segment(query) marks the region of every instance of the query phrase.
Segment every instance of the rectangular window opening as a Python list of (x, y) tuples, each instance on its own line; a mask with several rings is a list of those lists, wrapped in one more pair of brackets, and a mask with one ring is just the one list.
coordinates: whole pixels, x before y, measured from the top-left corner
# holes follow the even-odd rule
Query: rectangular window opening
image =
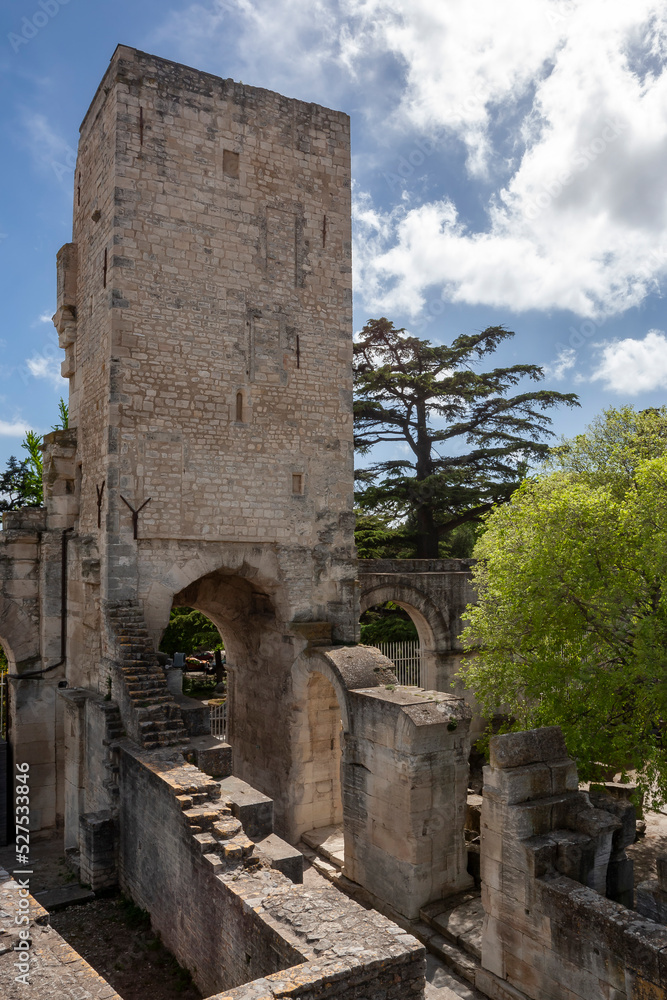
[(239, 178), (240, 164), (240, 157), (238, 153), (230, 150), (223, 150), (223, 172), (226, 176), (237, 179)]
[(292, 493), (296, 495), (302, 495), (303, 491), (303, 475), (299, 473), (294, 473), (296, 474), (292, 474)]

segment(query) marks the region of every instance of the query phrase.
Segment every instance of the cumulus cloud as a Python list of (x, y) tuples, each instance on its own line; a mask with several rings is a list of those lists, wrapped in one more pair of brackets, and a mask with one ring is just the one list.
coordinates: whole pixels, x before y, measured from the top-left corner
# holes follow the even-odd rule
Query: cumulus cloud
[(667, 338), (662, 330), (650, 330), (642, 340), (630, 338), (596, 345), (601, 354), (601, 361), (591, 377), (591, 381), (602, 381), (605, 388), (624, 395), (637, 395), (641, 393), (667, 388)]
[(63, 386), (66, 382), (62, 377), (60, 373), (60, 362), (57, 358), (53, 358), (40, 355), (26, 360), (26, 364), (30, 374), (37, 378), (44, 379), (51, 383), (57, 389), (62, 390)]
[(577, 354), (575, 348), (563, 348), (558, 354), (555, 360), (550, 364), (544, 365), (543, 368), (545, 375), (559, 381), (563, 380), (568, 372), (575, 366)]
[(21, 421), (8, 421), (0, 419), (0, 436), (11, 437), (23, 437), (30, 428), (29, 425)]
[[(442, 186), (438, 196), (420, 202), (414, 189), (398, 205), (373, 208), (370, 178), (357, 220), (357, 284), (368, 310), (395, 310), (416, 317), (432, 302), (445, 301), (522, 310), (567, 309), (585, 317), (611, 316), (634, 306), (661, 287), (667, 273), (667, 201), (663, 169), (667, 154), (667, 7), (657, 0), (507, 0), (449, 1), (438, 5), (429, 0), (316, 0), (306, 7), (298, 0), (202, 0), (170, 15), (160, 31), (183, 50), (189, 61), (210, 60), (232, 33), (236, 56), (255, 82), (328, 103), (361, 106), (380, 146), (388, 135), (427, 136), (446, 157), (458, 142), (465, 151), (469, 202)], [(387, 114), (387, 79), (396, 105)]]

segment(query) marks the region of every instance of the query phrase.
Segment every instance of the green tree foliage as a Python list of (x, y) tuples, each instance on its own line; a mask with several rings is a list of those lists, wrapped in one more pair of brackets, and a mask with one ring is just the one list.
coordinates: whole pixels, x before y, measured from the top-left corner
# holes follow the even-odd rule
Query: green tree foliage
[(547, 470), (561, 470), (572, 474), (592, 487), (602, 485), (612, 490), (618, 499), (622, 499), (633, 480), (638, 464), (644, 460), (657, 457), (667, 453), (667, 407), (654, 408), (638, 411), (627, 405), (618, 409), (610, 407), (593, 420), (585, 433), (564, 441), (550, 453), (545, 464)]
[[(20, 462), (15, 456), (11, 456), (4, 472), (0, 474), (0, 512), (18, 509), (25, 507), (39, 507), (43, 505), (43, 462), (42, 453), (43, 437), (29, 429), (21, 445), (28, 457)], [(69, 428), (69, 407), (61, 396), (58, 409), (60, 420), (51, 428), (55, 431)]]
[[(627, 487), (621, 496), (617, 467), (611, 463), (608, 484), (590, 485), (589, 476), (601, 476), (602, 465), (593, 459), (578, 472), (561, 471), (522, 485), (508, 504), (494, 511), (474, 552), (479, 560), (474, 572), (479, 604), (468, 609), (464, 644), (476, 653), (460, 673), (464, 684), (474, 691), (487, 718), (502, 710), (510, 719), (506, 728), (520, 729), (557, 724), (562, 726), (569, 752), (576, 758), (582, 780), (600, 780), (605, 768), (638, 771), (640, 783), (657, 802), (667, 800), (667, 748), (663, 743), (667, 706), (667, 455), (634, 461)], [(595, 440), (606, 440), (599, 430), (616, 422), (617, 410), (595, 426), (585, 447), (596, 456)]]
[(69, 429), (69, 406), (62, 397), (59, 400), (58, 412), (60, 419), (55, 425), (52, 425), (52, 430), (56, 431)]
[(187, 655), (208, 650), (224, 649), (224, 645), (216, 627), (207, 617), (200, 612), (188, 607), (177, 607), (172, 609), (169, 623), (164, 633), (160, 646), (160, 651), (172, 656), (176, 652), (182, 652)]
[(383, 642), (418, 641), (417, 629), (406, 611), (391, 601), (384, 605), (368, 609), (361, 617), (360, 623), (361, 643), (368, 645), (375, 645)]
[(514, 334), (501, 327), (491, 327), (475, 335), (458, 337), (451, 345), (436, 346), (398, 330), (386, 318), (368, 321), (354, 347), (355, 409), (355, 447), (363, 455), (382, 442), (404, 446), (404, 453), (361, 470), (356, 474), (361, 487), (356, 501), (362, 512), (382, 516), (388, 525), (399, 526), (411, 537), (417, 557), (436, 558), (441, 554), (439, 541), (464, 523), (477, 522), (495, 505), (507, 501), (524, 477), (529, 463), (544, 458), (549, 449), (542, 439), (551, 435), (548, 410), (557, 404), (578, 405), (576, 395), (543, 390), (513, 394), (509, 391), (523, 379), (541, 381), (543, 370), (533, 365), (515, 365), (477, 373), (474, 366)]
[(43, 502), (43, 483), (42, 479), (43, 469), (43, 460), (41, 448), (44, 438), (29, 429), (21, 446), (29, 454), (25, 463), (27, 475), (26, 479), (27, 487), (25, 506), (41, 506)]

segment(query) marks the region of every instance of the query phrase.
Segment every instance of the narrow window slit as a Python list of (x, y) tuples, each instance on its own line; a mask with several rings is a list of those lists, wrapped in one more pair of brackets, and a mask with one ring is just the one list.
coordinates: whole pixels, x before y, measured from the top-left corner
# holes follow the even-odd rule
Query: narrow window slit
[(243, 394), (239, 391), (236, 396), (236, 422), (243, 422)]
[(322, 244), (323, 248), (326, 248), (327, 230), (327, 217), (325, 214), (323, 218), (322, 233)]
[(106, 288), (107, 286), (108, 256), (108, 251), (106, 247), (104, 251), (103, 276), (103, 287)]
[(143, 145), (144, 135), (144, 116), (143, 107), (140, 107), (139, 112), (139, 125), (140, 147), (144, 146)]
[(298, 370), (300, 367), (300, 358), (301, 354), (300, 347), (300, 338), (298, 334), (296, 337), (296, 366)]

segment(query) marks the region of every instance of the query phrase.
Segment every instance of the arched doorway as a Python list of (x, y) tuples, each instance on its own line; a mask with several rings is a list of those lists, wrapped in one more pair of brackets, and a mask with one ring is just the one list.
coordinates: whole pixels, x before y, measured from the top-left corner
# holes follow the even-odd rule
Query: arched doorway
[(408, 611), (393, 601), (389, 601), (384, 604), (368, 608), (360, 616), (360, 642), (378, 648), (394, 665), (396, 675), (401, 685), (422, 687), (422, 650), (418, 631)]
[[(437, 607), (430, 597), (417, 589), (401, 583), (387, 582), (362, 591), (360, 606), (362, 615), (371, 608), (384, 607), (389, 603), (396, 605), (408, 616), (418, 637), (418, 657), (419, 679), (411, 681), (426, 689), (435, 690), (449, 690), (451, 681), (448, 663), (451, 644), (450, 634), (444, 610)], [(414, 666), (411, 673), (415, 673)]]
[(163, 633), (159, 646), (159, 654), (166, 659), (167, 681), (172, 693), (184, 695), (202, 702), (209, 710), (209, 722), (212, 735), (224, 740), (227, 736), (226, 669), (226, 657), (224, 641), (217, 627), (206, 615), (194, 608), (175, 605), (171, 610), (169, 623)]
[(295, 842), (303, 838), (308, 845), (319, 849), (325, 841), (337, 841), (336, 849), (343, 855), (343, 813), (342, 766), (349, 729), (349, 713), (346, 693), (340, 680), (330, 668), (326, 657), (304, 654), (294, 665), (292, 677), (293, 711), (290, 728), (293, 750), (293, 765), (290, 777), (291, 815), (290, 839)]

